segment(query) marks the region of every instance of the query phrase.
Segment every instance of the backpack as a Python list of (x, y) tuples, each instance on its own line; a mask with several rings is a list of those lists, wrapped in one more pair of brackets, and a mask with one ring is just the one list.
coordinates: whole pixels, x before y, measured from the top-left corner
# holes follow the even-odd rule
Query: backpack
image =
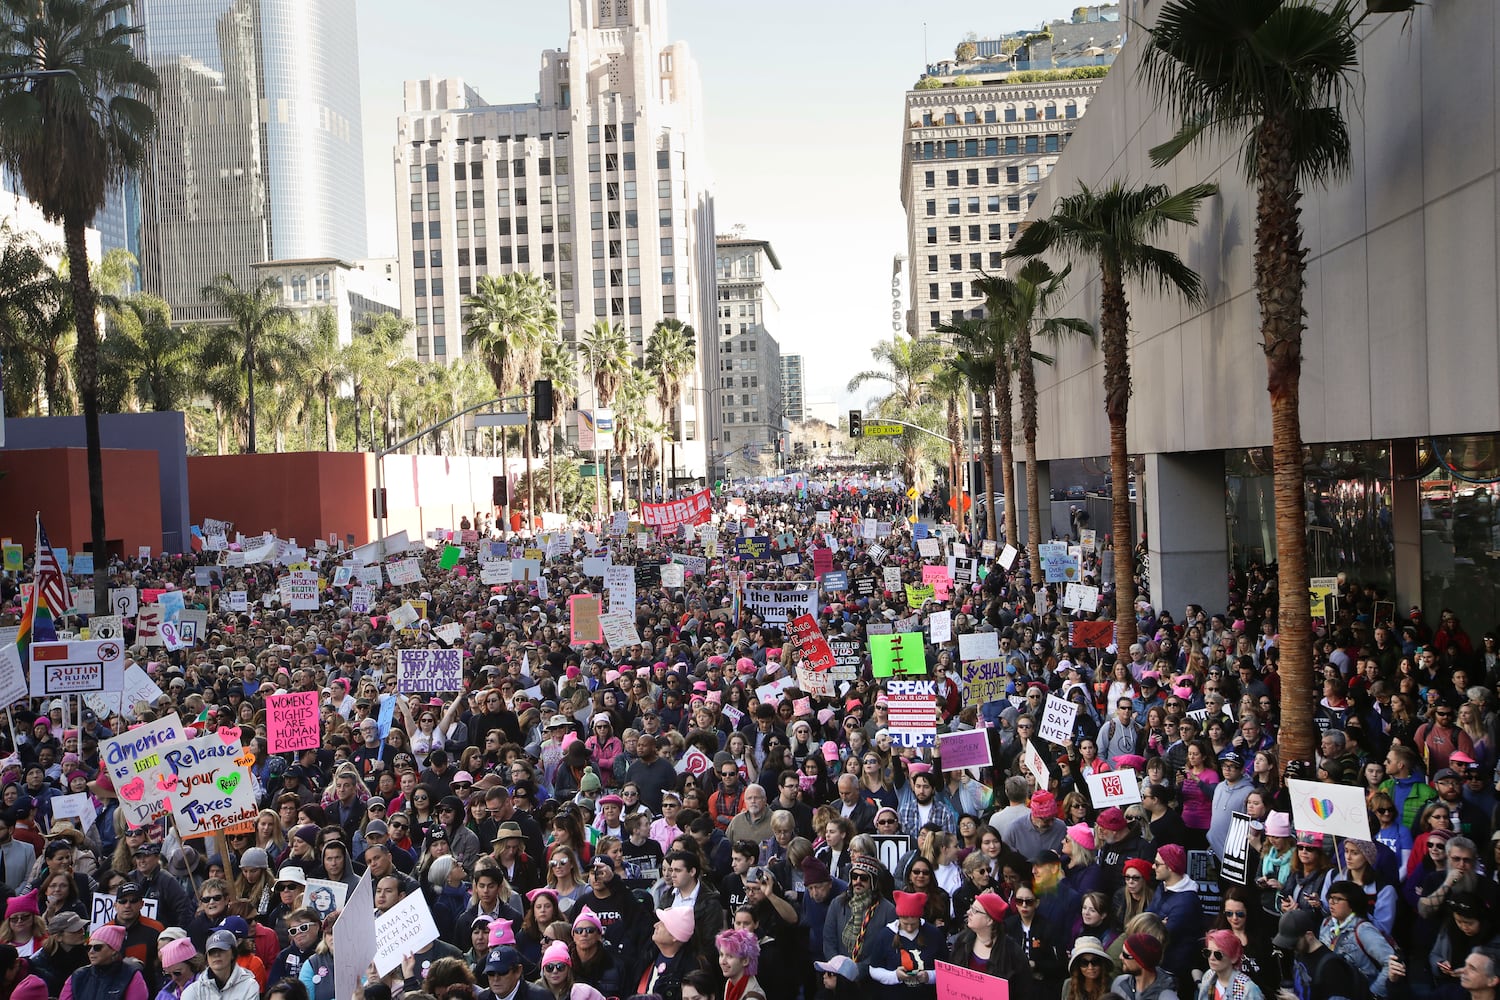
[(1350, 988), (1346, 992), (1329, 995), (1328, 1000), (1372, 1000), (1367, 977), (1347, 959), (1332, 949), (1324, 947), (1317, 953), (1323, 956), (1316, 969), (1309, 968), (1301, 959), (1295, 964), (1298, 971), (1306, 970), (1307, 982), (1295, 982), (1299, 977), (1294, 971), (1294, 987), (1301, 987), (1294, 990), (1298, 997), (1318, 997), (1323, 991), (1318, 981), (1326, 978), (1328, 963), (1337, 963), (1343, 978)]

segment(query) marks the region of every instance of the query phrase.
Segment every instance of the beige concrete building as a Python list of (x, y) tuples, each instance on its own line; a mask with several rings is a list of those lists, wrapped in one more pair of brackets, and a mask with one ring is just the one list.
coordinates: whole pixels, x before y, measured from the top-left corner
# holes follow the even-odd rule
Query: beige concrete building
[(778, 445), (782, 445), (786, 422), (783, 406), (780, 344), (772, 332), (779, 329), (780, 309), (774, 291), (776, 274), (782, 267), (769, 241), (736, 236), (720, 236), (717, 241), (718, 336), (709, 338), (718, 380), (715, 404), (710, 407), (710, 423), (720, 459), (716, 466), (729, 475), (743, 475), (776, 468)]
[[(570, 0), (570, 31), (566, 47), (542, 52), (537, 98), (526, 103), (494, 104), (457, 78), (408, 81), (393, 154), (396, 175), (401, 297), (404, 311), (416, 324), (410, 348), (417, 359), (444, 364), (463, 355), (464, 302), (479, 275), (525, 270), (542, 274), (554, 287), (564, 341), (572, 345), (598, 319), (624, 325), (638, 356), (657, 321), (675, 317), (699, 330), (713, 329), (715, 293), (713, 205), (703, 138), (701, 95), (697, 67), (684, 43), (668, 41), (665, 0)], [(700, 480), (708, 470), (705, 431), (699, 409), (710, 361), (701, 349), (700, 371), (689, 377), (677, 421), (679, 464)], [(587, 388), (579, 404), (594, 405)]]
[(300, 316), (324, 308), (333, 308), (337, 319), (340, 345), (351, 344), (354, 331), (367, 321), (383, 313), (400, 313), (399, 288), (391, 276), (380, 270), (372, 270), (335, 258), (310, 259), (269, 261), (251, 265), (256, 281), (271, 278), (280, 282), (283, 304)]

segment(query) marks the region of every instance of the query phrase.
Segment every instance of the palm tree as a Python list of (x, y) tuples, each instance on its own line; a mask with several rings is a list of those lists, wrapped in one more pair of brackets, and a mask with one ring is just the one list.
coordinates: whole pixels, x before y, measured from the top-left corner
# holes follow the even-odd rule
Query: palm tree
[(16, 172), (26, 192), (48, 219), (63, 224), (77, 333), (75, 380), (82, 396), (90, 499), (91, 550), (96, 554), (94, 584), (97, 602), (106, 602), (108, 590), (103, 476), (98, 414), (98, 333), (85, 230), (105, 203), (108, 183), (143, 165), (157, 116), (149, 102), (159, 88), (155, 73), (137, 56), (133, 42), (142, 29), (129, 23), (134, 0), (0, 0), (0, 76), (50, 71), (59, 74), (33, 80), (29, 85), (7, 84), (0, 106), (0, 161)]
[[(919, 408), (928, 401), (932, 378), (945, 350), (941, 342), (934, 339), (920, 340), (896, 337), (876, 344), (871, 350), (872, 356), (885, 367), (860, 371), (850, 379), (847, 386), (849, 392), (854, 392), (869, 381), (889, 386), (891, 391), (881, 399), (890, 401), (914, 422)], [(916, 486), (918, 479), (918, 456), (921, 446), (918, 435), (909, 434), (901, 436), (899, 447), (903, 456), (903, 472), (908, 486)]]
[(260, 356), (266, 344), (293, 316), (289, 308), (281, 304), (281, 282), (274, 278), (265, 278), (253, 287), (241, 287), (227, 271), (201, 290), (202, 298), (228, 319), (226, 325), (234, 332), (246, 381), (246, 453), (255, 454), (257, 449), (256, 373), (266, 360)]
[(1255, 281), (1262, 319), (1261, 338), (1266, 359), (1272, 424), (1272, 452), (1278, 575), (1278, 642), (1287, 697), (1283, 701), (1283, 756), (1311, 762), (1317, 736), (1311, 713), (1315, 701), (1306, 542), (1304, 462), (1299, 420), (1306, 252), (1300, 225), (1300, 199), (1307, 184), (1325, 184), (1348, 173), (1352, 148), (1341, 106), (1350, 95), (1358, 62), (1352, 0), (1178, 0), (1163, 7), (1141, 57), (1140, 76), (1184, 126), (1172, 140), (1151, 151), (1154, 163), (1163, 164), (1204, 135), (1240, 140), (1244, 148), (1242, 170), (1257, 190)]
[(385, 447), (385, 440), (377, 441), (373, 422), (377, 399), (385, 398), (383, 392), (375, 391), (377, 387), (383, 387), (391, 370), (403, 357), (406, 338), (413, 328), (411, 321), (387, 312), (365, 322), (356, 330), (351, 343), (345, 349), (345, 366), (349, 372), (352, 383), (354, 422), (354, 450), (360, 450), (360, 431), (362, 402), (367, 396), (370, 416), (369, 439), (372, 450), (378, 452)]
[[(948, 366), (962, 376), (967, 390), (978, 397), (982, 424), (980, 435), (983, 468), (977, 490), (985, 496), (987, 538), (997, 538), (997, 519), (995, 509), (995, 485), (993, 481), (994, 452), (993, 417), (993, 392), (995, 380), (995, 368), (988, 320), (965, 319), (956, 324), (937, 326), (934, 332), (950, 338), (955, 349), (946, 362)], [(954, 436), (950, 425), (950, 438)]]
[[(672, 468), (676, 467), (676, 445), (679, 435), (680, 421), (672, 416), (672, 411), (681, 403), (684, 381), (697, 364), (696, 333), (693, 327), (674, 317), (658, 321), (648, 339), (645, 352), (645, 368), (655, 381), (655, 396), (661, 423), (672, 431)], [(662, 483), (664, 497), (669, 484), (664, 471)], [(660, 451), (664, 457), (666, 451), (664, 437)]]
[(163, 299), (139, 293), (119, 301), (109, 312), (111, 331), (102, 346), (112, 365), (122, 370), (132, 385), (134, 395), (139, 404), (158, 412), (181, 409), (193, 395), (195, 369), (200, 365), (203, 348), (200, 328), (172, 326), (170, 306)]
[[(579, 343), (580, 358), (589, 372), (596, 399), (596, 409), (609, 408), (631, 368), (632, 351), (623, 324), (611, 324), (606, 320), (596, 320)], [(612, 465), (610, 451), (605, 452), (605, 482), (612, 494)]]
[(557, 437), (557, 427), (562, 417), (576, 397), (577, 364), (573, 348), (556, 338), (543, 341), (539, 365), (539, 376), (552, 382), (553, 390), (553, 419), (549, 423), (547, 464), (548, 476), (549, 510), (559, 511), (555, 474), (555, 449)]
[(1069, 333), (1093, 337), (1093, 327), (1082, 319), (1050, 317), (1038, 323), (1037, 317), (1048, 312), (1054, 298), (1060, 293), (1071, 266), (1056, 274), (1044, 260), (1030, 260), (1022, 267), (1014, 278), (1000, 277), (982, 279), (987, 297), (993, 294), (1001, 323), (1008, 331), (1012, 366), (1017, 376), (1025, 453), (1028, 524), (1028, 558), (1033, 568), (1040, 565), (1039, 550), (1042, 528), (1036, 453), (1037, 416), (1036, 363), (1051, 364), (1053, 358), (1034, 349), (1035, 338), (1041, 337), (1055, 343)]
[(47, 263), (37, 243), (27, 234), (15, 232), (7, 221), (0, 223), (0, 347), (5, 355), (6, 415), (19, 415), (27, 410), (20, 405), (29, 397), (34, 399), (39, 375), (33, 332), (45, 323), (55, 301), (56, 276)]
[(350, 376), (349, 354), (339, 343), (338, 314), (331, 308), (325, 307), (317, 310), (302, 322), (302, 339), (305, 351), (304, 374), (310, 389), (322, 398), (324, 421), (324, 450), (334, 452), (336, 439), (333, 399), (342, 383)]
[[(1125, 186), (1117, 181), (1097, 191), (1081, 184), (1078, 193), (1059, 198), (1050, 217), (1034, 222), (1023, 231), (1007, 256), (1036, 256), (1054, 249), (1072, 261), (1097, 261), (1101, 275), (1101, 339), (1104, 356), (1105, 411), (1110, 425), (1110, 465), (1117, 498), (1122, 498), (1129, 474), (1127, 423), (1131, 389), (1128, 347), (1129, 304), (1124, 283), (1133, 279), (1163, 292), (1175, 291), (1193, 304), (1202, 300), (1202, 279), (1175, 254), (1152, 243), (1174, 225), (1195, 225), (1200, 203), (1218, 191), (1213, 184), (1197, 184), (1174, 194), (1162, 185)], [(1115, 583), (1115, 642), (1118, 649), (1127, 650), (1136, 640), (1133, 542), (1128, 502), (1111, 504)], [(1033, 562), (1033, 573), (1041, 569)]]

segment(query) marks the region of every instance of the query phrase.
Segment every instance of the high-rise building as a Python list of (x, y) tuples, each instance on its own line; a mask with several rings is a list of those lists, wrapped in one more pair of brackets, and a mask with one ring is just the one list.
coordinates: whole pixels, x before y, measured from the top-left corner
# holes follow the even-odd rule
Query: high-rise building
[(774, 273), (782, 267), (769, 241), (736, 236), (720, 236), (717, 241), (718, 335), (707, 337), (716, 356), (715, 370), (718, 374), (717, 405), (710, 408), (710, 432), (715, 434), (725, 473), (735, 475), (775, 467), (778, 448), (783, 444), (787, 420), (782, 398), (782, 358), (779, 344), (772, 331), (779, 328), (780, 309), (774, 293)]
[(200, 289), (223, 272), (245, 285), (256, 280), (253, 265), (275, 259), (360, 258), (367, 254), (355, 0), (137, 0), (139, 19), (144, 26), (143, 55), (160, 76), (158, 132), (140, 182), (142, 287), (168, 301), (178, 322), (215, 318), (201, 300)]
[(782, 355), (780, 371), (782, 408), (785, 421), (789, 424), (801, 423), (807, 417), (805, 403), (802, 355)]
[[(411, 348), (418, 359), (444, 364), (464, 355), (464, 301), (481, 275), (532, 270), (553, 285), (564, 341), (572, 346), (599, 319), (623, 326), (638, 356), (656, 322), (673, 317), (704, 332), (715, 295), (713, 206), (703, 140), (701, 96), (696, 64), (682, 42), (668, 42), (665, 0), (570, 0), (570, 31), (566, 49), (543, 51), (537, 99), (517, 104), (491, 104), (460, 79), (407, 81), (404, 112), (398, 119), (395, 157), (401, 296), (404, 311), (416, 322)], [(685, 381), (682, 406), (667, 418), (677, 432), (678, 465), (700, 479), (707, 471), (709, 453), (701, 407), (709, 355), (700, 332), (700, 368)], [(579, 406), (594, 406), (585, 372)]]
[(1043, 179), (1050, 173), (1119, 47), (1117, 20), (1076, 23), (1056, 22), (1040, 32), (960, 44), (966, 59), (934, 64), (905, 96), (906, 123), (902, 143), (901, 199), (908, 219), (909, 332), (915, 337), (931, 336), (938, 326), (983, 316), (984, 300), (973, 292), (972, 282), (983, 273), (1002, 274), (1008, 270), (1002, 256), (1012, 243)]

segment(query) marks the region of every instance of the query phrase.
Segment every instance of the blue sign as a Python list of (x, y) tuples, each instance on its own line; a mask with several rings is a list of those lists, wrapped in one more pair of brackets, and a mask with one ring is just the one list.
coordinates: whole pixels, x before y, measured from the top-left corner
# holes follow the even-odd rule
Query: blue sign
[(73, 557), (71, 572), (76, 575), (91, 576), (94, 574), (94, 559), (92, 553), (79, 553)]
[(918, 521), (913, 524), (913, 539), (923, 539), (929, 537), (929, 526), (927, 522), (923, 521)]
[(847, 571), (832, 571), (823, 575), (822, 582), (824, 589), (830, 592), (838, 591), (840, 592), (847, 591), (849, 586)]
[(735, 544), (734, 554), (743, 559), (761, 559), (768, 558), (771, 554), (771, 541), (769, 536), (750, 536), (738, 539)]

